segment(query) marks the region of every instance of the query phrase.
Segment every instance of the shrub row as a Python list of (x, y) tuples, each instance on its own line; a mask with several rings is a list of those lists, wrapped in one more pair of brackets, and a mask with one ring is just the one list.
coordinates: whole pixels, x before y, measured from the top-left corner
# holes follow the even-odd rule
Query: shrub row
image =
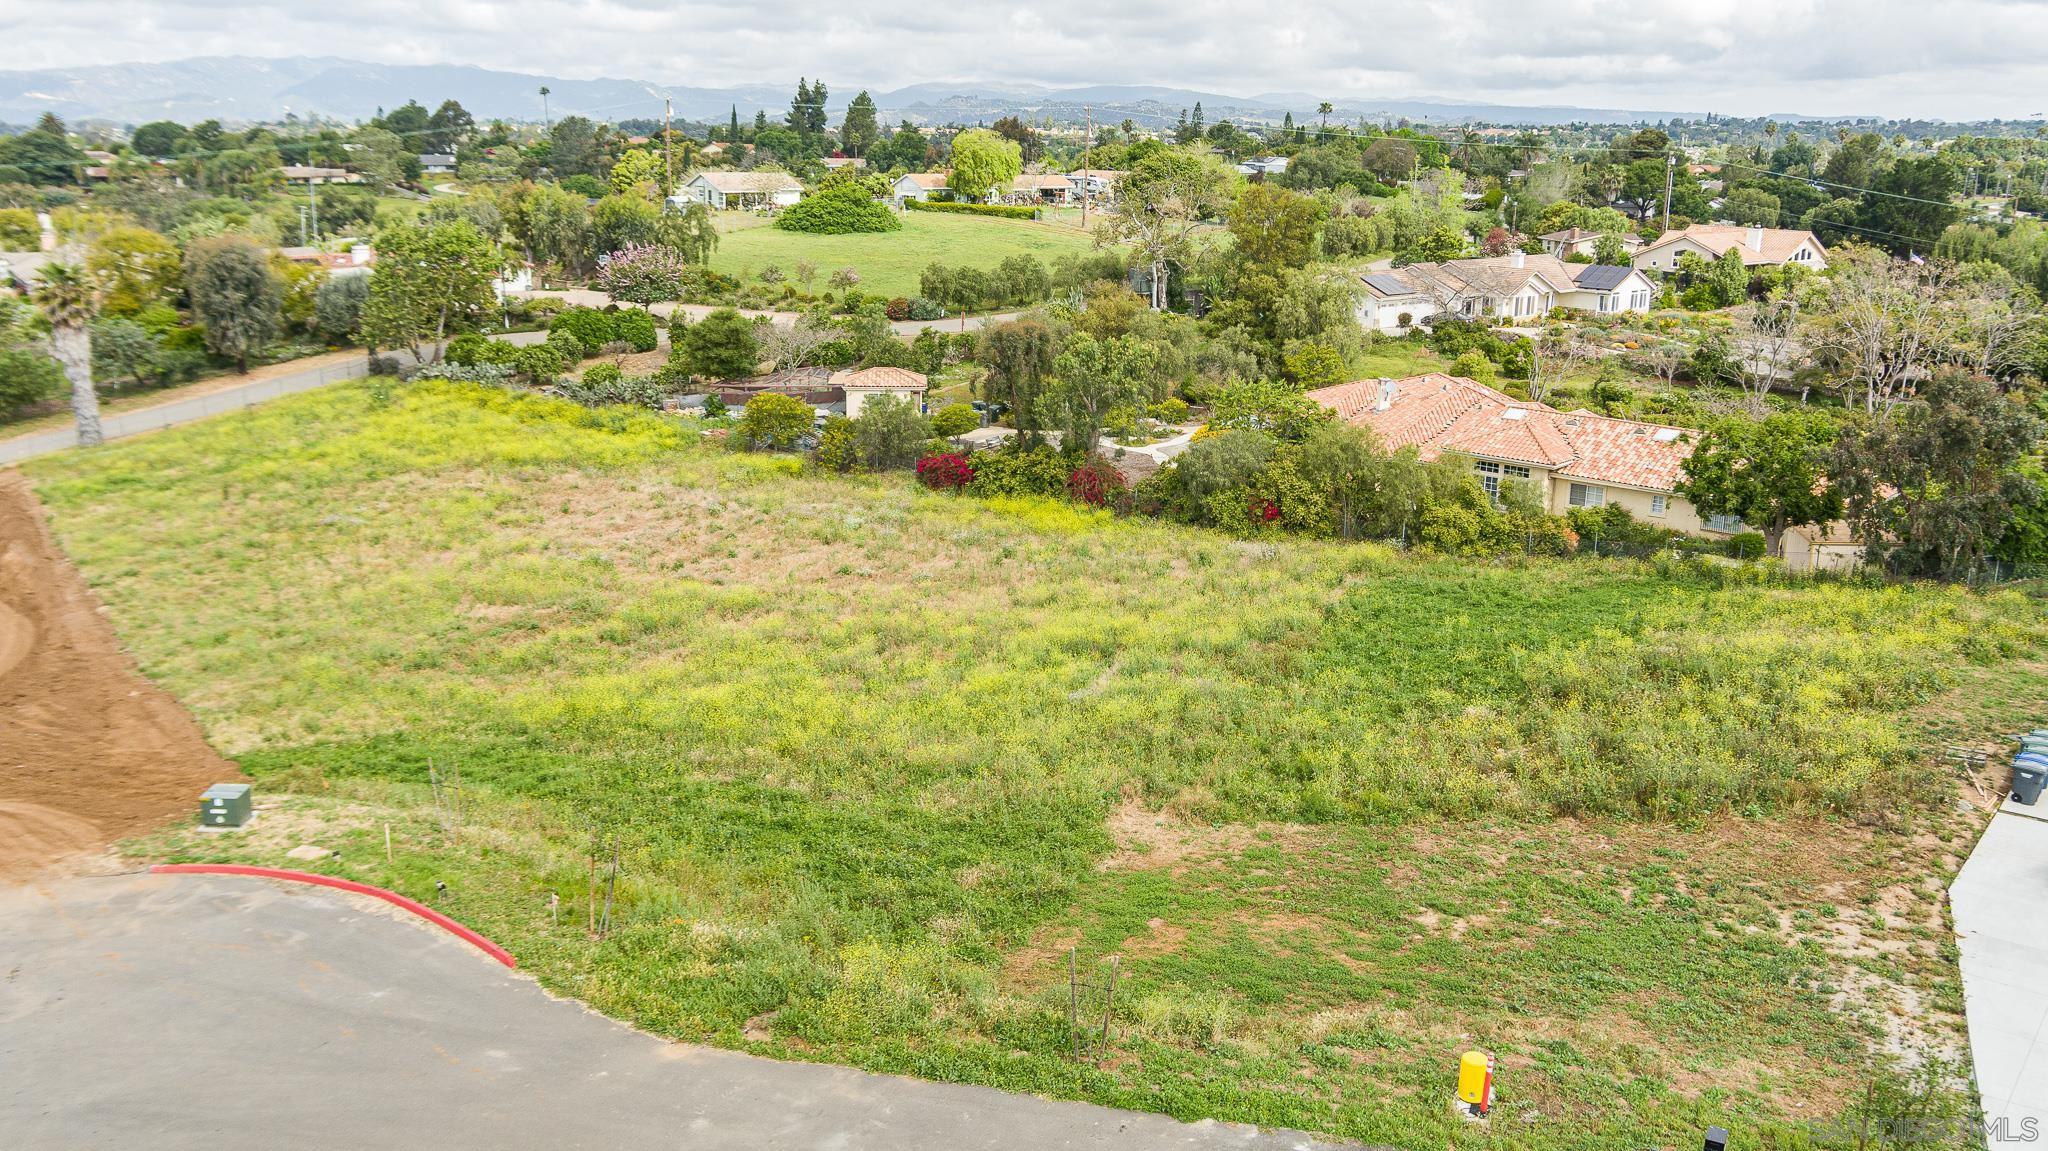
[(1023, 206), (933, 201), (911, 199), (905, 201), (905, 208), (912, 211), (943, 212), (989, 216), (1011, 219), (1034, 220), (1039, 216), (1036, 208)]
[(615, 306), (603, 309), (575, 306), (562, 312), (549, 322), (550, 342), (558, 335), (573, 335), (581, 352), (579, 359), (596, 354), (613, 344), (625, 344), (634, 352), (653, 351), (658, 344), (656, 320), (651, 313), (639, 308), (622, 309)]

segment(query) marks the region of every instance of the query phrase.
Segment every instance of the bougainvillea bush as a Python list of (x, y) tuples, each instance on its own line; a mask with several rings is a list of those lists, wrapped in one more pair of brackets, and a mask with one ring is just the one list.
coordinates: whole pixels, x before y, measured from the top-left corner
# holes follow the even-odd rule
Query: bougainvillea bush
[(1075, 501), (1092, 507), (1126, 510), (1130, 502), (1130, 492), (1124, 477), (1113, 464), (1099, 456), (1090, 456), (1071, 472), (1066, 483), (1068, 497)]
[(965, 456), (954, 452), (922, 457), (916, 464), (916, 473), (919, 481), (934, 491), (960, 491), (974, 480), (976, 470)]

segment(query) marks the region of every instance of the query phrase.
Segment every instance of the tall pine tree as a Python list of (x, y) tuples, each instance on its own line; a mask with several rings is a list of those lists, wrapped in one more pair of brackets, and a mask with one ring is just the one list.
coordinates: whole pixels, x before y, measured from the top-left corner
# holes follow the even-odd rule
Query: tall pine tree
[(850, 103), (840, 130), (841, 147), (847, 154), (858, 157), (865, 155), (879, 137), (879, 127), (876, 106), (868, 91), (862, 90)]
[(786, 125), (793, 131), (801, 135), (805, 134), (808, 123), (807, 107), (812, 101), (812, 90), (807, 78), (800, 78), (795, 94), (792, 99), (790, 109), (785, 118)]
[(813, 84), (810, 102), (807, 107), (807, 134), (814, 139), (821, 138), (828, 132), (829, 124), (826, 108), (828, 93), (826, 83), (822, 79)]

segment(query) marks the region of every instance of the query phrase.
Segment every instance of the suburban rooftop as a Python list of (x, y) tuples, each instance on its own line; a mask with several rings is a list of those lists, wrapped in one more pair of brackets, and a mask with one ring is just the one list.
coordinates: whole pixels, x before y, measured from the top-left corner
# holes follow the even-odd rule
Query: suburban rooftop
[(1438, 372), (1401, 379), (1365, 379), (1312, 391), (1307, 394), (1346, 423), (1373, 428), (1390, 447), (1414, 446), (1425, 461), (1449, 453), (1527, 464), (1576, 479), (1660, 491), (1674, 490), (1693, 447), (1686, 429), (1606, 416), (1583, 410), (1562, 411), (1538, 402), (1520, 401), (1477, 381)]

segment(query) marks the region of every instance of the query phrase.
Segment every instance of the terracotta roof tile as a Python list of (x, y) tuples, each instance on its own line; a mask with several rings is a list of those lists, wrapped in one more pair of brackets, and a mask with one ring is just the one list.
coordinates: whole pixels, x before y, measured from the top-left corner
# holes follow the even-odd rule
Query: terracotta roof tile
[(1385, 410), (1375, 410), (1382, 382), (1368, 379), (1312, 391), (1308, 396), (1332, 410), (1341, 421), (1373, 428), (1390, 447), (1415, 446), (1424, 460), (1450, 452), (1538, 466), (1575, 479), (1665, 491), (1673, 491), (1693, 446), (1692, 434), (1683, 429), (1580, 412), (1565, 413), (1540, 403), (1517, 401), (1490, 387), (1465, 378), (1433, 373), (1392, 382), (1395, 394)]
[(927, 376), (899, 367), (873, 367), (855, 371), (836, 372), (830, 380), (835, 386), (883, 390), (925, 391), (928, 386)]

